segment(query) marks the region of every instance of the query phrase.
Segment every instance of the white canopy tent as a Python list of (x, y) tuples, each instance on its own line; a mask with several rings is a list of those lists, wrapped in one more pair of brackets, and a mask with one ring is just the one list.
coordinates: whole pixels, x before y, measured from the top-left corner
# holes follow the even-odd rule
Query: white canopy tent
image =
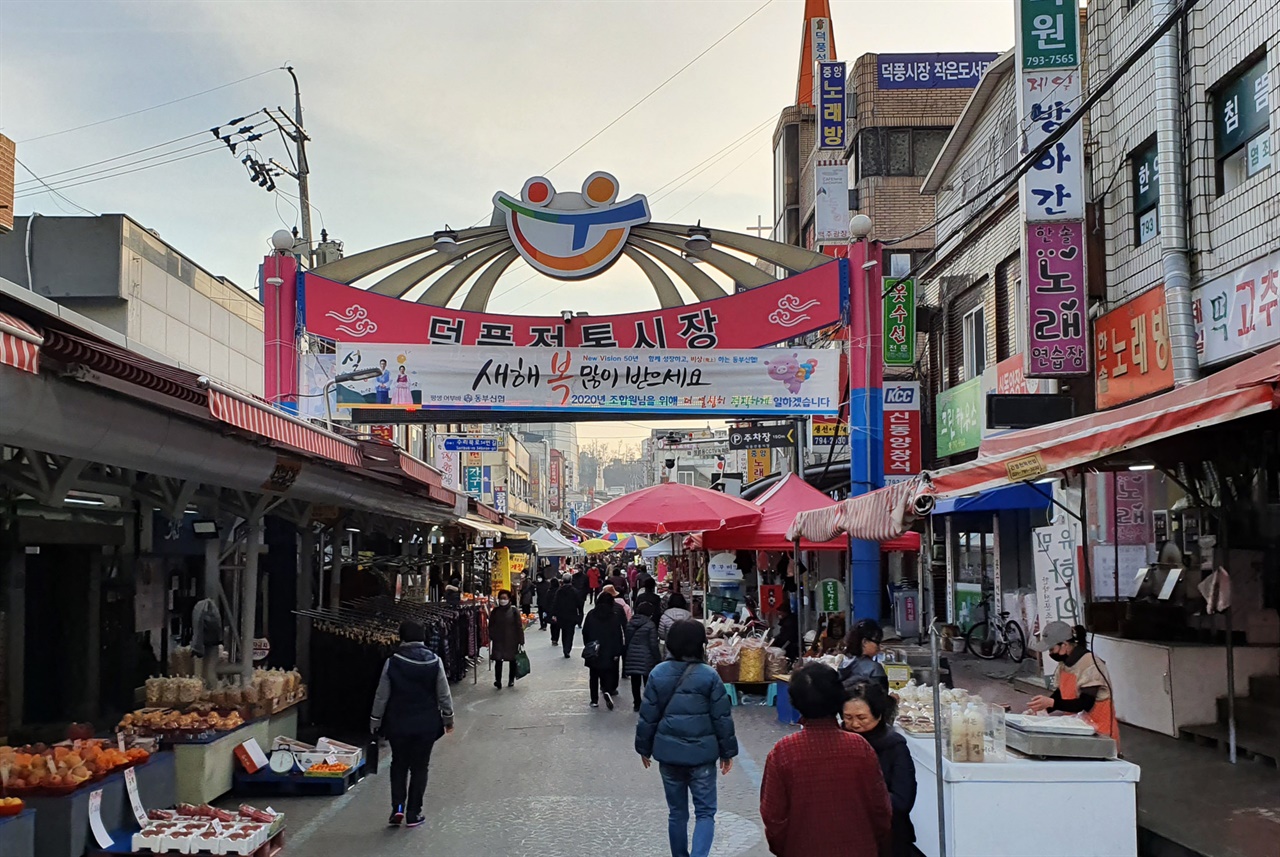
[(661, 556), (674, 555), (677, 551), (677, 546), (675, 540), (677, 536), (674, 534), (667, 536), (659, 541), (654, 543), (649, 547), (642, 550), (641, 554), (645, 559), (655, 558)]
[(539, 556), (546, 557), (570, 557), (583, 555), (584, 551), (577, 545), (555, 532), (544, 527), (536, 530), (530, 536)]

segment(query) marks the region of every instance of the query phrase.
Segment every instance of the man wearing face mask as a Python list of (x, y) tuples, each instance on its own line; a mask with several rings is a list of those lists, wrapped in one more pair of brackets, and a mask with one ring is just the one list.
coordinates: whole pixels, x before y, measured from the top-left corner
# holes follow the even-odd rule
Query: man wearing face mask
[(1055, 679), (1056, 689), (1051, 696), (1036, 696), (1027, 704), (1030, 710), (1036, 712), (1079, 713), (1101, 735), (1113, 738), (1119, 747), (1119, 732), (1112, 702), (1111, 685), (1104, 663), (1087, 649), (1086, 628), (1079, 626), (1071, 627), (1061, 620), (1048, 623), (1038, 638), (1029, 644), (1033, 650), (1047, 653), (1058, 664)]
[(509, 665), (509, 675), (508, 688), (515, 685), (515, 662), (520, 648), (525, 642), (523, 624), (519, 610), (512, 602), (511, 591), (503, 589), (498, 594), (498, 606), (491, 610), (489, 618), (490, 646), (490, 660), (495, 661), (495, 688), (502, 688), (503, 662)]

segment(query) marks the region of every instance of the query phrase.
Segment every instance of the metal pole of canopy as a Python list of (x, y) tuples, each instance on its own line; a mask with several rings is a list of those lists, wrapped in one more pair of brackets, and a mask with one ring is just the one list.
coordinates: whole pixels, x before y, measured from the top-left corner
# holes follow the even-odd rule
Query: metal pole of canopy
[[(932, 673), (936, 795), (939, 837), (939, 857), (947, 857), (947, 848), (943, 746), (942, 741), (942, 730), (939, 639), (940, 628), (932, 607), (936, 602), (934, 580), (930, 562), (929, 581), (930, 625), (929, 630), (931, 667)], [(927, 541), (931, 547), (933, 540), (933, 520), (931, 516), (928, 523)]]
[(246, 556), (242, 572), (241, 639), (241, 669), (242, 681), (246, 687), (253, 681), (253, 655), (255, 623), (257, 608), (259, 556), (259, 549), (261, 538), (262, 514), (256, 511), (248, 520), (245, 546)]

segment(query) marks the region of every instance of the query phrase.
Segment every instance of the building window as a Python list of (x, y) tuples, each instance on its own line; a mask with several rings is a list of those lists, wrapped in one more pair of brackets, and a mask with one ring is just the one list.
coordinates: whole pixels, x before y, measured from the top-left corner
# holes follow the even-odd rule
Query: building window
[(1158, 236), (1158, 209), (1159, 197), (1157, 148), (1156, 139), (1152, 137), (1131, 154), (1135, 227), (1135, 244), (1139, 246)]
[(986, 367), (985, 318), (984, 307), (978, 306), (964, 315), (962, 326), (963, 352), (963, 364), (965, 380), (981, 376)]
[(695, 473), (691, 470), (684, 470), (680, 471), (677, 471), (677, 477), (679, 484), (690, 485), (690, 486), (695, 485)]
[(1271, 165), (1270, 117), (1269, 98), (1270, 83), (1265, 54), (1245, 68), (1229, 76), (1219, 83), (1213, 94), (1214, 125), (1219, 194), (1228, 193)]
[(858, 180), (873, 176), (926, 176), (936, 158), (949, 132), (944, 129), (869, 128), (861, 131), (857, 136), (858, 166)]

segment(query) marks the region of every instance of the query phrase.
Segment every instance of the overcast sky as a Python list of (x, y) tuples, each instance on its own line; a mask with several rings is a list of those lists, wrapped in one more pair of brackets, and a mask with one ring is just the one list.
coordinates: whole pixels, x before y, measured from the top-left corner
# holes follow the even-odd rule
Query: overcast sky
[[(794, 100), (803, 0), (478, 0), (422, 2), (236, 2), (0, 0), (0, 131), (18, 142), (18, 158), (54, 185), (68, 198), (93, 213), (127, 212), (208, 270), (250, 288), (271, 231), (298, 223), (296, 201), (253, 186), (238, 158), (215, 142), (207, 129), (266, 106), (292, 108), (293, 86), (285, 71), (272, 71), (191, 99), (185, 97), (290, 63), (301, 79), (310, 157), (315, 230), (323, 224), (349, 253), (487, 219), (496, 189), (518, 194), (526, 177), (546, 173), (559, 188), (576, 190), (591, 171), (605, 169), (619, 177), (622, 195), (649, 193), (655, 219), (741, 230), (772, 214), (771, 119)], [(1004, 50), (1013, 43), (1013, 0), (832, 0), (838, 58), (851, 60), (866, 52)], [(497, 285), (492, 310), (550, 315), (567, 308), (595, 313), (641, 310), (657, 303), (646, 283), (621, 264), (601, 278), (569, 285), (537, 277), (520, 263)], [(763, 9), (663, 89), (550, 173), (546, 171), (763, 5)], [(30, 176), (19, 167), (17, 213), (83, 213), (51, 194), (31, 195)], [(607, 438), (648, 433), (620, 422), (582, 432)], [(277, 134), (258, 143), (260, 153), (288, 163), (283, 143)], [(67, 170), (168, 142), (177, 141), (76, 173)], [(712, 156), (724, 156), (673, 186), (671, 182)], [(56, 133), (134, 111), (146, 112), (67, 133)], [(102, 181), (101, 169), (140, 169)], [(296, 195), (296, 184), (284, 177), (280, 189)]]

